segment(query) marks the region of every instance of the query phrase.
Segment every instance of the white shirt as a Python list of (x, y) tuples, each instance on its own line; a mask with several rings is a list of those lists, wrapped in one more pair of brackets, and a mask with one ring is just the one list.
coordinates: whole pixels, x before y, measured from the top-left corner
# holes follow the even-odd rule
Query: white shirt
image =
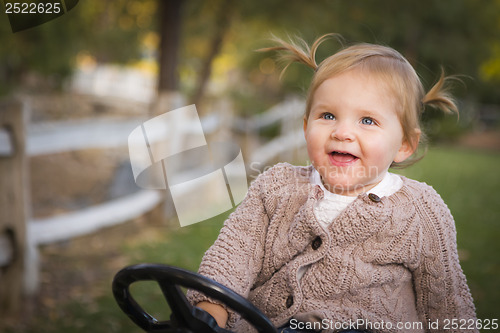
[[(311, 178), (311, 183), (320, 186), (324, 193), (324, 197), (315, 204), (314, 212), (317, 219), (321, 224), (324, 227), (328, 226), (346, 207), (357, 198), (354, 196), (344, 196), (333, 193), (327, 190), (322, 183), (320, 174), (314, 169)], [(400, 176), (392, 173), (386, 172), (382, 181), (368, 192), (373, 193), (381, 198), (385, 196), (391, 195), (398, 191), (402, 186), (403, 182)]]
[[(314, 169), (311, 178), (311, 183), (320, 186), (324, 193), (324, 197), (315, 204), (314, 211), (317, 220), (323, 227), (327, 227), (346, 207), (356, 199), (356, 196), (344, 196), (333, 193), (327, 190), (322, 183), (320, 174)], [(385, 196), (390, 196), (399, 190), (402, 186), (403, 182), (400, 176), (392, 173), (386, 172), (382, 181), (370, 190), (369, 193), (375, 194), (381, 198)], [(297, 272), (299, 280), (302, 277), (306, 270), (307, 266), (300, 268)]]

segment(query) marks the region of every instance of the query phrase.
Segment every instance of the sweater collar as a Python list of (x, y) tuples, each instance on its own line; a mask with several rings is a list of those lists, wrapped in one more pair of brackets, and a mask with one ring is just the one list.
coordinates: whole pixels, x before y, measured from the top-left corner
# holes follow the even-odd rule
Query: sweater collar
[(314, 214), (314, 205), (317, 200), (321, 200), (324, 196), (324, 192), (319, 185), (311, 184), (309, 180), (313, 171), (313, 167), (309, 166), (301, 170), (300, 177), (307, 177), (307, 181), (297, 183), (299, 187), (306, 186), (307, 190), (300, 189), (302, 193), (309, 193), (305, 203), (301, 208), (299, 215), (303, 217), (301, 223), (304, 223), (304, 228), (309, 230), (308, 233), (320, 235), (325, 231), (328, 235), (328, 239), (335, 245), (354, 242), (362, 242), (378, 231), (384, 224), (388, 222), (393, 209), (401, 200), (400, 196), (406, 192), (405, 187), (406, 178), (402, 177), (403, 181), (403, 187), (391, 196), (383, 197), (377, 202), (370, 199), (367, 193), (361, 194), (339, 214), (326, 229), (326, 230), (321, 227)]

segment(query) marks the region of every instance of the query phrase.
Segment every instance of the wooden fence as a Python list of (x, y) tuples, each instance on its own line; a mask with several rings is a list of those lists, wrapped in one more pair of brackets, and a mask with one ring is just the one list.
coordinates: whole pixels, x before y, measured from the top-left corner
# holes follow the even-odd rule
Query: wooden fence
[(21, 305), (21, 294), (23, 290), (23, 275), (25, 263), (24, 258), (26, 243), (26, 213), (25, 209), (26, 195), (26, 164), (24, 122), (21, 103), (17, 101), (0, 103), (0, 227), (0, 313), (16, 312)]
[[(114, 119), (88, 120), (73, 122), (66, 121), (37, 124), (25, 124), (23, 103), (18, 101), (0, 104), (0, 204), (0, 299), (0, 312), (15, 311), (18, 307), (22, 292), (30, 294), (37, 292), (39, 281), (39, 263), (38, 246), (61, 241), (95, 232), (102, 228), (125, 222), (142, 215), (156, 207), (163, 199), (160, 191), (141, 190), (124, 197), (69, 213), (52, 217), (34, 219), (29, 216), (29, 195), (27, 190), (27, 175), (26, 161), (29, 157), (92, 148), (110, 149), (126, 146), (128, 136), (135, 127), (147, 120), (143, 116), (118, 122)], [(227, 113), (222, 116), (212, 114), (201, 119), (205, 134), (213, 134), (232, 123), (231, 131), (244, 133), (244, 150), (250, 148), (245, 154), (247, 165), (253, 164), (252, 169), (258, 168), (261, 170), (278, 157), (285, 160), (293, 160), (293, 151), (301, 148), (304, 144), (301, 122), (305, 103), (297, 98), (291, 98), (265, 112), (250, 119), (227, 119)], [(280, 136), (265, 142), (259, 136), (260, 129), (277, 124), (278, 124)]]

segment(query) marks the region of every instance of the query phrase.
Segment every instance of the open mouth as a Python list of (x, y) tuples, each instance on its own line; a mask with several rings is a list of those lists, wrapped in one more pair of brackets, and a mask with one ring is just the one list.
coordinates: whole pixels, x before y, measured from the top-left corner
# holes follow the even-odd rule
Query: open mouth
[(359, 159), (358, 157), (349, 153), (343, 152), (334, 151), (329, 154), (331, 158), (332, 161), (336, 164), (349, 164)]

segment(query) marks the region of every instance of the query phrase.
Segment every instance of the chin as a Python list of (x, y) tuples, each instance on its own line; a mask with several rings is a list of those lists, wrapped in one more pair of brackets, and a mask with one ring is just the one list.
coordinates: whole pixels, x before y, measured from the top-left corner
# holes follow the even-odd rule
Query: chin
[(361, 188), (364, 186), (360, 185), (353, 185), (352, 182), (344, 181), (340, 180), (334, 181), (336, 180), (330, 180), (329, 179), (328, 184), (325, 184), (325, 188), (329, 190), (331, 192), (339, 194), (345, 193), (349, 193), (355, 191), (356, 188)]

